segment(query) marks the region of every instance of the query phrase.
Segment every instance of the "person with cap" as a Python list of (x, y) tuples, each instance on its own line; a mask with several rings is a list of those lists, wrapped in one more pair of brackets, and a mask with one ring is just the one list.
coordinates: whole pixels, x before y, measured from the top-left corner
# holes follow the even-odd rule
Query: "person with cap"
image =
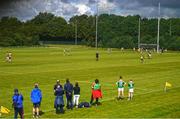
[[(58, 86), (61, 86), (59, 87), (63, 88), (61, 84), (60, 85), (60, 80), (57, 80), (55, 85), (54, 86), (54, 94), (56, 97), (56, 91)], [(56, 105), (55, 107), (56, 103), (56, 99), (54, 102), (54, 108), (56, 108)]]
[(42, 95), (41, 91), (38, 87), (38, 85), (39, 84), (35, 83), (35, 86), (31, 93), (31, 100), (33, 104), (33, 118), (36, 118), (34, 117), (38, 118), (39, 116), (39, 109), (42, 99)]
[(21, 95), (18, 91), (18, 89), (14, 89), (14, 94), (12, 98), (13, 104), (12, 105), (14, 108), (14, 119), (17, 119), (18, 115), (19, 112), (19, 114), (21, 119), (24, 119), (23, 102), (23, 98), (22, 93)]
[(63, 110), (64, 105), (63, 94), (64, 96), (64, 91), (62, 87), (59, 86), (61, 85), (58, 85), (55, 92), (55, 97), (56, 95), (55, 100), (55, 105), (54, 106), (56, 110), (56, 114), (63, 113), (64, 113), (64, 108)]
[(67, 105), (67, 109), (73, 109), (72, 95), (73, 91), (73, 86), (70, 82), (68, 78), (66, 80), (66, 84), (64, 85), (65, 95), (66, 93)]
[(62, 85), (60, 84), (60, 80), (57, 80), (55, 85), (54, 86), (54, 93), (59, 85), (62, 89)]

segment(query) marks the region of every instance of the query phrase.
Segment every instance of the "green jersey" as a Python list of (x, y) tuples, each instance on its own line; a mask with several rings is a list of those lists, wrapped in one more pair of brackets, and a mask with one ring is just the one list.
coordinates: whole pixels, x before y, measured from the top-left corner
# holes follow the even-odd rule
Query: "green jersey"
[(94, 86), (94, 90), (99, 90), (101, 86), (100, 84), (95, 84)]
[(129, 82), (128, 84), (128, 88), (131, 89), (135, 88), (134, 87), (134, 83), (133, 82)]
[(125, 82), (123, 81), (119, 81), (115, 84), (117, 84), (118, 88), (124, 88)]

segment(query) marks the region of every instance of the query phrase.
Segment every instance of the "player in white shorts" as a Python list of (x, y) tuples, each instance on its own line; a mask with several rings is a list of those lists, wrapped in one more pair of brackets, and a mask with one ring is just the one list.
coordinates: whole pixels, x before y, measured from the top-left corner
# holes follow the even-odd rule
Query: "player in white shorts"
[(124, 87), (126, 83), (123, 81), (121, 76), (120, 75), (120, 80), (116, 82), (116, 84), (118, 87), (118, 99), (125, 97), (124, 96)]
[(132, 100), (134, 91), (134, 83), (131, 79), (128, 84), (129, 92), (128, 96), (128, 100)]

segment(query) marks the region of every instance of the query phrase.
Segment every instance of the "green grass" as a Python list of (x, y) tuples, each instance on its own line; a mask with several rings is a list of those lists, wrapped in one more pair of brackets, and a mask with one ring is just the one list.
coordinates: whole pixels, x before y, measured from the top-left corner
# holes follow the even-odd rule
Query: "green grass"
[[(41, 116), (44, 118), (72, 117), (95, 118), (119, 118), (136, 117), (140, 118), (144, 117), (153, 118), (153, 117), (160, 118), (180, 118), (180, 52), (169, 52), (162, 54), (153, 53), (153, 59), (145, 59), (145, 63), (141, 64), (139, 60), (139, 53), (128, 50), (123, 53), (115, 48), (111, 54), (108, 54), (106, 49), (99, 49), (100, 55), (100, 61), (95, 61), (95, 49), (81, 46), (51, 46), (49, 47), (38, 47), (8, 48), (2, 48), (0, 51), (0, 104), (10, 109), (11, 113), (7, 115), (2, 114), (2, 117), (13, 117), (13, 110), (11, 106), (12, 102), (11, 103), (14, 88), (18, 88), (24, 97), (24, 105), (25, 117), (32, 117), (32, 104), (30, 100), (30, 93), (33, 88), (34, 83), (38, 82), (43, 94), (43, 99), (41, 108), (45, 113)], [(81, 109), (75, 109), (71, 111), (66, 111), (64, 115), (56, 115), (53, 106), (54, 99), (53, 90), (53, 86), (58, 78), (63, 85), (66, 78), (70, 78), (70, 80), (73, 84), (77, 81), (79, 82), (81, 89), (81, 94), (80, 101), (89, 101), (91, 94), (91, 83), (97, 78), (99, 79), (102, 86), (103, 95), (103, 99), (101, 99), (102, 105), (98, 107), (85, 108)], [(135, 83), (135, 95), (133, 101), (127, 101), (127, 99), (120, 101), (116, 101), (115, 98), (117, 95), (117, 89), (115, 83), (121, 74), (127, 83), (130, 79), (133, 79)], [(10, 50), (13, 52), (13, 63), (6, 63), (4, 60), (6, 52)], [(64, 47), (71, 47), (72, 51), (72, 56), (63, 56), (62, 51)], [(165, 81), (172, 83), (173, 87), (169, 89), (167, 93), (163, 92)], [(127, 97), (127, 86), (124, 93)]]

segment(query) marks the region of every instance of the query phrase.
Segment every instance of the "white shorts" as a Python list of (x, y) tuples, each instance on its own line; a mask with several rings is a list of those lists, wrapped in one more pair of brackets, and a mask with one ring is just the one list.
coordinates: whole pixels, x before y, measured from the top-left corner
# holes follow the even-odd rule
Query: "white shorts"
[(129, 89), (129, 92), (132, 93), (134, 92), (134, 89)]
[(124, 89), (125, 88), (118, 88), (119, 93), (121, 90), (123, 93)]
[(9, 60), (9, 57), (7, 55), (6, 60)]

